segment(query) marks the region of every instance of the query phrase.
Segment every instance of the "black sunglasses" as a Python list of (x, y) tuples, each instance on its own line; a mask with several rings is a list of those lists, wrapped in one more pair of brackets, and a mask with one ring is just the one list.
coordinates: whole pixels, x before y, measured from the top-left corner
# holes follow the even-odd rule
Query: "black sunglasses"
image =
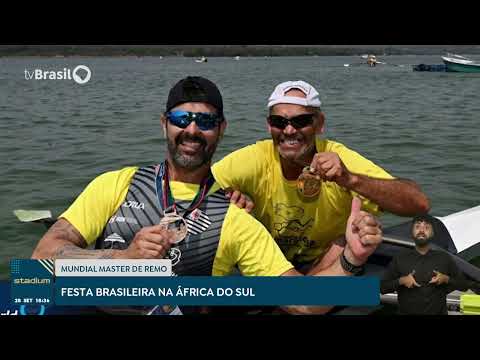
[(306, 114), (302, 114), (288, 119), (282, 116), (278, 115), (271, 115), (267, 118), (270, 125), (274, 127), (282, 130), (286, 128), (288, 124), (292, 125), (296, 129), (300, 129), (313, 124), (315, 114), (311, 113)]

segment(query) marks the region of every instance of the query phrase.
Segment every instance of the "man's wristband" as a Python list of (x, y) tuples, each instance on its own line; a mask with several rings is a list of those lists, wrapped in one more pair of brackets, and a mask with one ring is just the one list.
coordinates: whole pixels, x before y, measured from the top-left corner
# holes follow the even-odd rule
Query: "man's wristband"
[(361, 275), (364, 273), (364, 267), (363, 265), (359, 266), (354, 265), (348, 261), (345, 255), (343, 250), (340, 256), (340, 263), (343, 269), (344, 270), (353, 274), (356, 276)]

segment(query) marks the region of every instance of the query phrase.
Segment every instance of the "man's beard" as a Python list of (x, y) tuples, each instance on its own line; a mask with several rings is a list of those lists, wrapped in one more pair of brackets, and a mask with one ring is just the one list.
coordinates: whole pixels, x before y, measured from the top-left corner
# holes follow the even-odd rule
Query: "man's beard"
[[(432, 238), (432, 236), (428, 237), (423, 233), (418, 233), (414, 238), (415, 245), (419, 247), (423, 247), (429, 244)], [(421, 234), (425, 235), (423, 237), (419, 237), (420, 234)]]
[[(218, 142), (208, 147), (207, 142), (205, 139), (199, 136), (191, 136), (190, 134), (181, 132), (174, 141), (167, 137), (168, 146), (168, 150), (174, 164), (183, 168), (193, 170), (197, 169), (210, 162), (216, 149)], [(199, 150), (193, 155), (185, 154), (180, 152), (178, 147), (183, 141), (195, 142), (200, 144)]]

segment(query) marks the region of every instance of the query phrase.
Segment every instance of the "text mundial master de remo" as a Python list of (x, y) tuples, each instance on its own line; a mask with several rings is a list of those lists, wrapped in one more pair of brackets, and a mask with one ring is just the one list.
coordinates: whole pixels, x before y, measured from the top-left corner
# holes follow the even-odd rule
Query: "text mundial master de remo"
[[(69, 277), (100, 277), (123, 276), (150, 276), (154, 277), (163, 276), (172, 276), (172, 269), (171, 260), (167, 259), (153, 260), (131, 260), (123, 259), (119, 260), (93, 259), (84, 259), (80, 260), (76, 259), (59, 259), (55, 261), (55, 270), (56, 276)], [(197, 287), (186, 287), (178, 286), (177, 288), (129, 287), (97, 287), (93, 288), (85, 287), (61, 287), (61, 296), (74, 297), (153, 297), (157, 296), (168, 297), (214, 297), (231, 296), (254, 297), (255, 295), (252, 288), (219, 288)]]

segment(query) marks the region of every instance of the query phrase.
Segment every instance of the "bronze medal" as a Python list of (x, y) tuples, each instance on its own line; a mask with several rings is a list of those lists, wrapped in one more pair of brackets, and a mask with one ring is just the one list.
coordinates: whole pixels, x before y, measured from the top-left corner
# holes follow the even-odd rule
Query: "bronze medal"
[(321, 180), (318, 175), (314, 174), (308, 166), (303, 169), (303, 170), (297, 180), (297, 189), (300, 194), (305, 197), (310, 198), (318, 195), (320, 191), (321, 187)]

